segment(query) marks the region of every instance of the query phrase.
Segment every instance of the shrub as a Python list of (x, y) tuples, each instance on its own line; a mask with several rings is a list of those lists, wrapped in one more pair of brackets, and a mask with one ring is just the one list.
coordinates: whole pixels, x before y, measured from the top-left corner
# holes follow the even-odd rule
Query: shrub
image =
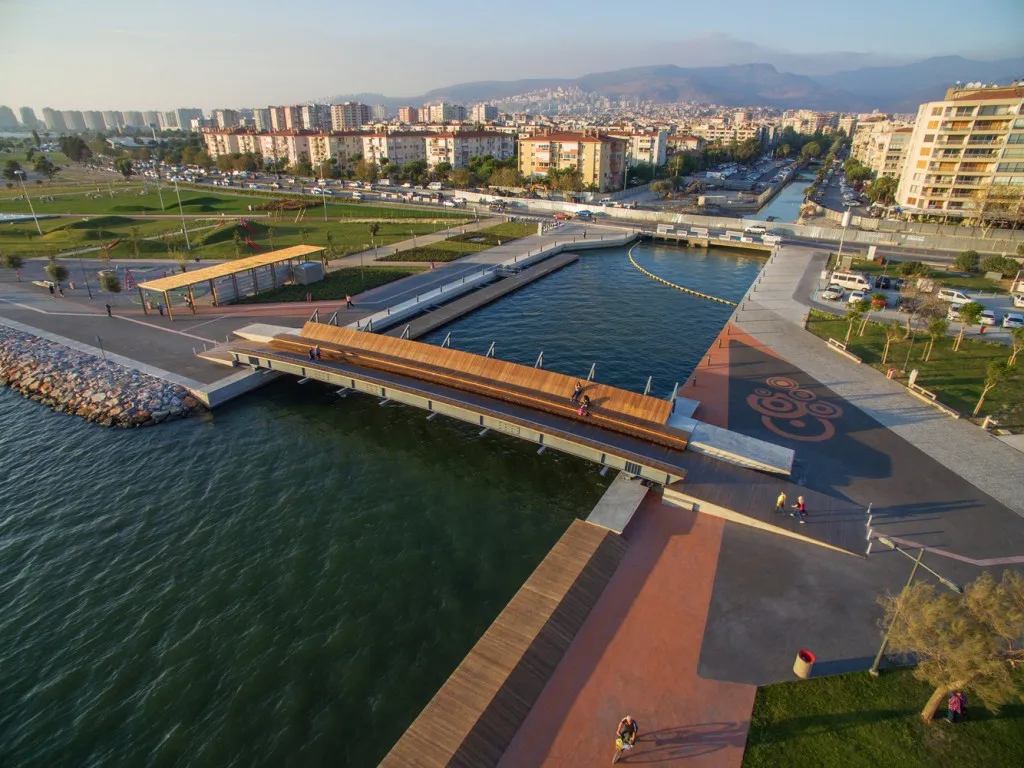
[(954, 266), (958, 271), (968, 273), (976, 272), (979, 267), (979, 256), (976, 250), (965, 250), (958, 255), (954, 262)]
[(113, 272), (103, 272), (100, 277), (100, 286), (102, 290), (112, 293), (120, 293), (122, 289), (121, 281), (118, 275)]
[(1012, 258), (1003, 256), (989, 256), (981, 262), (981, 269), (986, 272), (997, 272), (1001, 274), (1005, 277), (1013, 277), (1021, 267), (1021, 263)]

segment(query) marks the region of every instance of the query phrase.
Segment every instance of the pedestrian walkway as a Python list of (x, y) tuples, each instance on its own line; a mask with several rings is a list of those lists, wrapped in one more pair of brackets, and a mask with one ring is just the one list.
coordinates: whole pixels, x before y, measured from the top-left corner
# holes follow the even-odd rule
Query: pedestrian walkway
[(766, 265), (758, 282), (753, 285), (733, 315), (733, 323), (752, 338), (752, 342), (808, 374), (836, 394), (926, 454), (1024, 517), (1024, 455), (966, 420), (954, 420), (909, 396), (902, 385), (890, 380), (869, 366), (856, 364), (828, 349), (828, 345), (802, 328), (803, 316), (808, 309), (807, 300), (828, 255), (813, 248), (791, 247), (781, 248)]

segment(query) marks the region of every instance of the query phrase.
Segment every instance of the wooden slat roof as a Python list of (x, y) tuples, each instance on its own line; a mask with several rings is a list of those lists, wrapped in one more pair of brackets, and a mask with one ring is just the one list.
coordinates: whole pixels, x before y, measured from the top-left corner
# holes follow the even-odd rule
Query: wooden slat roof
[(227, 262), (209, 267), (194, 270), (138, 284), (142, 290), (162, 291), (174, 290), (225, 277), (252, 269), (319, 253), (325, 248), (308, 245), (298, 245)]
[[(354, 330), (326, 324), (307, 322), (299, 334), (303, 338), (356, 350), (398, 358), (456, 373), (492, 381), (501, 386), (536, 392), (551, 398), (568, 400), (577, 378), (572, 376), (424, 343)], [(672, 402), (593, 382), (582, 382), (594, 408), (605, 414), (615, 414), (664, 426), (671, 412)]]

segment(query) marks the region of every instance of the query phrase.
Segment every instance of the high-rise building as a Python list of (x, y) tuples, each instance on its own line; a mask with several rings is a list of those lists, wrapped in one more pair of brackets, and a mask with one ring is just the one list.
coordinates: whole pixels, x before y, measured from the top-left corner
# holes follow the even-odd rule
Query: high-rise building
[(876, 176), (886, 175), (896, 177), (901, 175), (913, 129), (912, 124), (888, 119), (876, 119), (862, 122), (857, 125), (851, 141), (851, 156), (872, 170)]
[(105, 130), (105, 124), (102, 113), (97, 110), (88, 110), (83, 112), (83, 116), (87, 130), (98, 132), (101, 132)]
[(332, 105), (330, 109), (331, 119), (331, 129), (335, 131), (341, 131), (356, 130), (361, 126), (372, 122), (371, 110), (367, 105), (355, 102), (344, 102), (344, 103)]
[(24, 106), (19, 109), (21, 123), (25, 128), (32, 129), (38, 128), (40, 124), (35, 115), (33, 108)]
[(43, 119), (47, 130), (53, 132), (61, 132), (67, 130), (62, 113), (45, 106), (42, 111)]
[(160, 113), (153, 110), (143, 111), (143, 119), (147, 127), (155, 128), (159, 129), (160, 123)]
[(177, 117), (176, 112), (172, 111), (159, 113), (159, 129), (163, 131), (177, 130), (180, 128)]
[(120, 131), (124, 126), (122, 115), (120, 111), (111, 110), (102, 111), (105, 125), (107, 131)]
[(300, 110), (301, 116), (301, 127), (306, 130), (321, 132), (325, 132), (331, 130), (331, 110), (329, 106), (325, 104), (308, 104), (301, 106)]
[(69, 131), (82, 131), (86, 130), (86, 126), (82, 112), (77, 110), (63, 110), (62, 115), (66, 126)]
[(1024, 84), (988, 86), (978, 83), (948, 89), (944, 100), (922, 104), (918, 110), (896, 196), (897, 203), (907, 210), (953, 218), (967, 218), (983, 222), (1009, 221), (1018, 222), (1024, 218)]
[(564, 132), (547, 132), (519, 138), (519, 170), (526, 177), (537, 175), (546, 176), (551, 168), (578, 170), (583, 186), (596, 185), (601, 192), (621, 188), (624, 183), (625, 161), (627, 141), (593, 131), (580, 133)]
[(420, 108), (404, 106), (398, 109), (398, 118), (401, 123), (412, 124), (421, 122)]
[(175, 112), (177, 126), (180, 130), (187, 131), (190, 129), (191, 121), (194, 118), (202, 119), (204, 117), (202, 109), (194, 108), (177, 108)]
[(219, 109), (213, 111), (213, 121), (216, 127), (223, 129), (237, 127), (240, 123), (240, 118), (239, 114), (236, 110), (228, 109)]
[(371, 110), (372, 119), (376, 121), (383, 121), (387, 119), (388, 113), (388, 108), (384, 105), (374, 105)]
[(130, 128), (138, 129), (146, 127), (146, 122), (144, 119), (142, 112), (133, 110), (122, 111), (122, 117), (125, 127)]
[(433, 123), (443, 123), (457, 121), (461, 121), (466, 119), (466, 112), (465, 108), (459, 105), (445, 102), (441, 102), (429, 106), (429, 121)]
[(500, 111), (492, 105), (488, 104), (477, 104), (472, 107), (470, 119), (474, 122), (479, 123), (485, 123), (497, 119)]
[(5, 105), (0, 105), (0, 129), (7, 130), (13, 130), (18, 128), (19, 124), (14, 112), (11, 108)]
[(271, 110), (264, 108), (258, 108), (253, 110), (253, 125), (257, 131), (268, 131), (272, 130), (271, 119)]
[(286, 130), (286, 108), (279, 106), (270, 106), (268, 110), (270, 117), (270, 127), (272, 131), (278, 132)]

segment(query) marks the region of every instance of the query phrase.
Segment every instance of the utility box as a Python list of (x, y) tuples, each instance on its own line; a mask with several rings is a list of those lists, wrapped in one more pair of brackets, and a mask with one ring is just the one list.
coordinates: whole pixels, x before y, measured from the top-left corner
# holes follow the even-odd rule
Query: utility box
[(310, 261), (296, 264), (293, 268), (293, 279), (296, 284), (302, 285), (306, 285), (322, 281), (324, 278), (324, 273), (322, 263)]

